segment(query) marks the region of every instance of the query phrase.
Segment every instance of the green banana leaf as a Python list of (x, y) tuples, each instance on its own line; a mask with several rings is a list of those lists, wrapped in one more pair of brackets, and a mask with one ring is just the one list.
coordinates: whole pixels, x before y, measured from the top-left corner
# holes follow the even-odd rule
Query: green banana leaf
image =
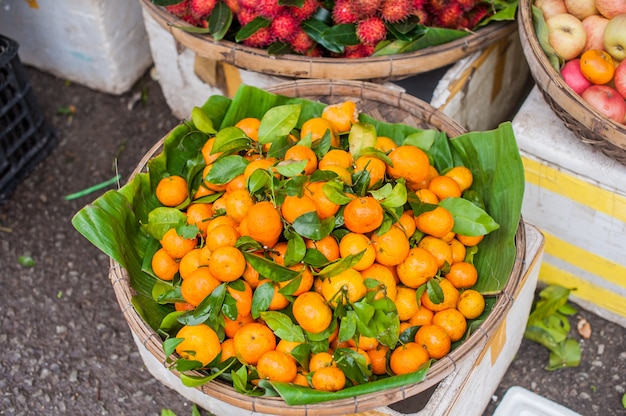
[[(191, 121), (186, 121), (172, 130), (164, 140), (163, 152), (148, 161), (149, 173), (139, 173), (120, 189), (107, 192), (75, 214), (71, 222), (78, 232), (128, 271), (131, 285), (138, 293), (133, 303), (141, 315), (154, 329), (172, 309), (153, 301), (153, 291), (157, 280), (142, 266), (145, 251), (154, 241), (141, 225), (148, 223), (148, 214), (155, 208), (160, 206), (154, 195), (154, 188), (161, 177), (172, 174), (183, 175), (190, 184), (198, 183), (201, 175), (202, 158), (198, 156), (203, 145)], [(524, 187), (523, 167), (511, 124), (507, 122), (492, 131), (470, 133), (451, 139), (444, 134), (435, 134), (429, 152), (439, 172), (458, 164), (464, 164), (475, 174), (472, 189), (482, 195), (487, 211), (500, 227), (486, 236), (474, 258), (479, 274), (478, 290), (486, 294), (499, 293), (506, 284), (514, 264), (516, 254), (514, 239), (519, 224)], [(271, 107), (287, 104), (302, 104), (297, 128), (307, 119), (321, 115), (324, 104), (305, 99), (280, 96), (251, 86), (242, 86), (232, 100), (219, 96), (211, 96), (202, 107), (215, 126), (226, 127), (245, 117), (261, 118)], [(406, 125), (385, 123), (361, 114), (361, 120), (375, 125), (379, 135), (385, 135), (400, 143), (406, 137), (421, 130)], [(425, 371), (412, 377), (389, 377), (369, 386), (355, 386), (355, 394), (387, 389), (399, 383), (403, 385), (421, 381), (426, 376)], [(308, 396), (301, 390), (291, 390), (294, 386), (280, 385), (275, 388), (285, 398), (292, 398), (299, 403), (316, 403), (321, 399), (315, 392)]]

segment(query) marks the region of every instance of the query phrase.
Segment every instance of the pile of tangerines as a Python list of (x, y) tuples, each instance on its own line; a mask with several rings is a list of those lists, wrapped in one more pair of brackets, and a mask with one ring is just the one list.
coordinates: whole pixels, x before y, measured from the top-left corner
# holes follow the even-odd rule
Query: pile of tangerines
[(161, 179), (156, 188), (156, 197), (163, 206), (177, 208), (186, 215), (185, 227), (172, 227), (160, 238), (160, 247), (151, 257), (153, 275), (173, 286), (175, 310), (187, 319), (173, 339), (179, 360), (196, 362), (197, 368), (210, 369), (229, 363), (245, 368), (247, 380), (255, 386), (261, 380), (293, 383), (324, 391), (334, 391), (382, 377), (413, 372), (431, 360), (443, 358), (467, 333), (468, 321), (482, 316), (485, 306), (483, 295), (472, 289), (478, 277), (471, 258), (483, 236), (458, 235), (453, 230), (455, 217), (439, 203), (447, 198), (459, 198), (472, 186), (472, 171), (460, 165), (440, 174), (431, 163), (427, 153), (414, 145), (399, 145), (389, 138), (374, 134), (359, 122), (355, 103), (348, 101), (325, 107), (321, 117), (311, 118), (282, 141), (282, 151), (277, 143), (260, 143), (258, 136), (261, 119), (243, 118), (235, 126), (240, 146), (223, 145), (210, 127), (202, 152), (205, 165), (200, 186), (195, 190), (185, 178), (173, 175)]

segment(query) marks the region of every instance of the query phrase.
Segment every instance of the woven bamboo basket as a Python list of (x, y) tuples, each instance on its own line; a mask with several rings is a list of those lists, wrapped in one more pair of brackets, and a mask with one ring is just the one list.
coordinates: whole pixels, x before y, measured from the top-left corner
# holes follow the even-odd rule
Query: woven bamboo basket
[(189, 25), (182, 20), (170, 14), (163, 8), (155, 5), (149, 0), (141, 0), (142, 7), (182, 45), (192, 50), (201, 57), (233, 65), (240, 68), (274, 76), (283, 76), (293, 78), (367, 80), (373, 81), (386, 80), (397, 80), (447, 66), (472, 53), (483, 49), (517, 31), (515, 21), (493, 22), (475, 32), (454, 41), (409, 53), (360, 59), (311, 57), (291, 54), (283, 55), (270, 55), (263, 49), (249, 47), (226, 40), (215, 41), (208, 35), (187, 32), (178, 27)]
[[(280, 415), (325, 415), (352, 414), (369, 410), (392, 404), (417, 395), (436, 385), (455, 370), (456, 366), (468, 358), (469, 353), (484, 346), (486, 339), (493, 335), (505, 318), (522, 283), (526, 244), (523, 220), (521, 220), (515, 237), (516, 257), (513, 269), (505, 287), (497, 296), (496, 304), (487, 318), (475, 332), (461, 345), (446, 356), (432, 365), (425, 380), (416, 384), (350, 398), (303, 406), (290, 406), (278, 397), (252, 397), (237, 393), (230, 384), (217, 379), (196, 388), (208, 396), (246, 411)], [(428, 104), (410, 95), (369, 82), (349, 81), (299, 80), (278, 85), (267, 90), (277, 94), (305, 98), (331, 104), (351, 99), (357, 103), (359, 111), (385, 122), (400, 123), (420, 128), (444, 131), (451, 137), (464, 133), (464, 128)], [(132, 332), (150, 354), (166, 366), (166, 357), (162, 347), (162, 339), (141, 317), (133, 307), (131, 300), (135, 293), (131, 286), (128, 272), (112, 259), (109, 277), (120, 307)], [(139, 173), (145, 171), (148, 161), (161, 152), (164, 137), (144, 155), (129, 180)]]
[(590, 144), (601, 152), (622, 164), (626, 164), (626, 125), (615, 122), (602, 115), (588, 104), (565, 83), (561, 75), (551, 65), (537, 38), (534, 27), (531, 8), (533, 0), (520, 0), (518, 8), (518, 19), (519, 33), (524, 53), (530, 68), (531, 73), (546, 102), (566, 127), (574, 133), (582, 142)]

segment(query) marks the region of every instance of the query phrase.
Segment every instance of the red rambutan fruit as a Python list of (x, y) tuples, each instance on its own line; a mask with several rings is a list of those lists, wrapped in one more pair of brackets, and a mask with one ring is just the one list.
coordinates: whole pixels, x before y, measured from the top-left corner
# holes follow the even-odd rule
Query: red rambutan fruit
[(283, 12), (277, 16), (271, 21), (270, 28), (272, 32), (278, 40), (283, 41), (288, 41), (293, 38), (300, 28), (299, 23), (291, 14), (287, 12)]
[(430, 22), (431, 18), (429, 13), (424, 9), (415, 9), (413, 13), (418, 19), (418, 23), (422, 25), (426, 26), (430, 25)]
[(435, 15), (437, 14), (442, 10), (449, 6), (449, 1), (447, 0), (427, 0), (425, 7), (428, 11)]
[(165, 9), (171, 14), (178, 17), (182, 17), (187, 14), (189, 13), (189, 8), (190, 0), (184, 0), (179, 3), (171, 5), (166, 6)]
[(245, 8), (250, 9), (255, 9), (258, 3), (258, 1), (256, 0), (236, 0), (239, 6), (240, 10), (240, 11)]
[(468, 11), (472, 9), (478, 2), (478, 0), (458, 0), (456, 1), (460, 4), (464, 11)]
[(259, 48), (263, 48), (273, 43), (275, 39), (269, 27), (265, 27), (256, 31), (254, 34), (242, 41), (243, 44), (247, 46)]
[(333, 9), (332, 14), (333, 22), (336, 24), (348, 24), (355, 23), (359, 20), (357, 14), (353, 10), (352, 5), (350, 0), (337, 0)]
[(299, 29), (295, 34), (289, 41), (289, 44), (292, 50), (300, 54), (304, 54), (311, 49), (312, 49), (315, 44), (313, 40), (303, 29)]
[(404, 20), (411, 14), (412, 10), (412, 0), (385, 0), (381, 7), (380, 14), (383, 20), (387, 22), (394, 23), (399, 22)]
[(259, 14), (264, 17), (271, 20), (275, 18), (285, 10), (287, 6), (283, 6), (279, 5), (278, 0), (258, 0), (256, 5), (256, 9)]
[(354, 45), (346, 46), (345, 48), (343, 57), (352, 59), (368, 57), (368, 56), (372, 55), (375, 50), (375, 45), (368, 45), (360, 44), (358, 45)]
[(217, 0), (191, 0), (190, 7), (191, 12), (197, 19), (201, 19), (207, 16), (211, 13), (217, 2)]
[(413, 11), (425, 9), (424, 8), (427, 2), (427, 0), (412, 0), (411, 3), (411, 7)]
[(383, 0), (351, 0), (353, 11), (360, 17), (363, 18), (371, 16), (379, 12)]
[(366, 45), (375, 45), (386, 37), (387, 30), (382, 19), (376, 16), (372, 16), (358, 22), (356, 30), (357, 36), (361, 42)]
[(302, 7), (288, 6), (289, 10), (293, 17), (300, 21), (306, 20), (313, 16), (313, 14), (317, 11), (320, 6), (319, 0), (304, 0)]
[(259, 16), (257, 12), (255, 10), (248, 8), (244, 8), (242, 7), (236, 17), (241, 26), (244, 26), (249, 23), (257, 17)]
[(223, 1), (231, 11), (232, 13), (236, 15), (238, 13), (239, 13), (240, 8), (237, 0), (223, 0)]
[(464, 12), (462, 6), (457, 3), (452, 3), (447, 6), (441, 9), (436, 13), (434, 17), (433, 22), (435, 26), (444, 28), (457, 29), (461, 28), (460, 23)]
[(488, 4), (481, 3), (477, 5), (467, 13), (468, 21), (468, 28), (473, 29), (485, 18), (492, 14), (492, 11)]

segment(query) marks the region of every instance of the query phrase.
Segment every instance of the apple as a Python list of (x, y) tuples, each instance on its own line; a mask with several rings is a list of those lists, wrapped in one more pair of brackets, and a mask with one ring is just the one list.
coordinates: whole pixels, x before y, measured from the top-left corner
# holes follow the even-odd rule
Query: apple
[(569, 13), (564, 13), (553, 16), (545, 21), (548, 29), (548, 41), (555, 51), (557, 55), (566, 61), (576, 58), (581, 54), (586, 44), (586, 32), (584, 27), (579, 19)]
[(623, 60), (616, 68), (614, 75), (614, 83), (617, 91), (621, 94), (624, 99), (626, 99), (626, 60)]
[(584, 76), (580, 68), (580, 59), (576, 58), (578, 59), (573, 59), (565, 63), (565, 64), (561, 70), (561, 74), (566, 84), (571, 88), (579, 95), (589, 87), (593, 84), (588, 80)]
[(609, 21), (610, 20), (600, 15), (592, 15), (583, 19), (582, 22), (586, 32), (586, 43), (583, 52), (591, 49), (604, 50), (604, 34), (605, 28)]
[(564, 0), (566, 8), (568, 13), (573, 15), (580, 20), (592, 15), (596, 15), (599, 13), (597, 9), (595, 4), (595, 0)]
[(560, 14), (567, 13), (567, 9), (564, 0), (536, 0), (534, 3), (535, 6), (542, 10), (543, 15), (545, 20), (546, 20), (555, 15)]
[[(604, 48), (615, 60), (620, 61), (626, 59), (626, 13), (612, 17), (605, 28), (604, 35)], [(622, 1), (626, 3), (626, 0), (620, 0)]]
[(585, 90), (582, 94), (581, 97), (595, 109), (605, 116), (619, 123), (624, 123), (626, 115), (626, 102), (622, 96), (612, 87), (604, 85), (592, 85)]
[(626, 0), (595, 0), (596, 6), (600, 14), (610, 19), (620, 14), (626, 13)]

